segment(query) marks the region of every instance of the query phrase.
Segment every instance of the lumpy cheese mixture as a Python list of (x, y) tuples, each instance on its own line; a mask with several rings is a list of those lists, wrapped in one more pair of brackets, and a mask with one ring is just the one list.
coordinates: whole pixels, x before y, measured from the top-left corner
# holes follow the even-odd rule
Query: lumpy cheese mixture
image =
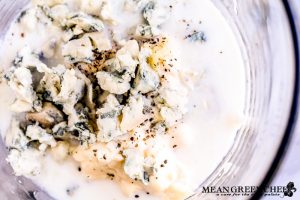
[[(17, 96), (10, 108), (15, 114), (5, 141), (10, 150), (7, 160), (13, 168), (16, 175), (35, 176), (41, 172), (41, 158), (46, 154), (52, 154), (56, 160), (63, 160), (70, 156), (80, 164), (80, 170), (87, 179), (110, 179), (119, 183), (129, 193), (144, 189), (150, 192), (174, 195), (180, 199), (187, 197), (189, 190), (185, 187), (183, 172), (172, 151), (171, 132), (181, 120), (186, 111), (187, 95), (187, 75), (177, 69), (176, 58), (169, 47), (169, 37), (160, 34), (159, 26), (167, 20), (171, 12), (171, 8), (154, 1), (139, 2), (136, 12), (140, 12), (144, 19), (142, 23), (137, 25), (134, 32), (121, 40), (116, 39), (114, 33), (110, 27), (117, 23), (110, 13), (110, 4), (105, 1), (81, 1), (76, 4), (79, 8), (71, 8), (66, 1), (33, 1), (33, 7), (24, 11), (18, 19), (19, 23), (29, 28), (34, 28), (37, 24), (48, 29), (55, 29), (60, 34), (38, 51), (26, 46), (19, 50), (11, 68), (4, 74), (4, 79)], [(135, 7), (136, 2), (126, 2), (124, 10)], [(47, 64), (47, 60), (55, 59), (61, 57), (54, 66)]]
[[(214, 37), (195, 27), (202, 23), (202, 19), (193, 19), (196, 15), (183, 14), (186, 9), (195, 14), (198, 10), (192, 7), (202, 5), (191, 0), (182, 1), (176, 0), (161, 1), (157, 0), (33, 0), (28, 8), (22, 12), (9, 32), (6, 41), (6, 45), (11, 44), (12, 60), (2, 58), (1, 64), (5, 66), (1, 75), (1, 79), (12, 99), (9, 107), (11, 118), (10, 123), (5, 132), (4, 141), (9, 150), (7, 160), (13, 169), (16, 176), (24, 176), (33, 180), (52, 196), (59, 199), (103, 199), (156, 198), (170, 200), (181, 200), (189, 197), (204, 178), (195, 174), (197, 180), (191, 181), (189, 176), (207, 162), (210, 169), (203, 173), (211, 173), (232, 143), (234, 134), (240, 123), (243, 98), (239, 96), (234, 100), (224, 98), (222, 104), (218, 104), (214, 92), (221, 96), (227, 86), (229, 96), (243, 95), (243, 79), (238, 77), (242, 75), (242, 70), (233, 72), (227, 69), (224, 73), (218, 71), (213, 78), (229, 74), (222, 86), (205, 96), (205, 74), (211, 73), (215, 68), (208, 70), (201, 68), (201, 48)], [(202, 155), (200, 145), (204, 148), (206, 139), (198, 131), (221, 141), (223, 136), (212, 134), (216, 132), (231, 132), (225, 138), (219, 148), (220, 156), (214, 156), (215, 152), (206, 158)], [(82, 195), (89, 193), (86, 188), (93, 188), (98, 181), (105, 181), (106, 186), (113, 183), (121, 189), (122, 196), (111, 187), (104, 195), (104, 186), (99, 184), (99, 194), (94, 193), (89, 197)], [(74, 182), (60, 190), (49, 184), (61, 169), (65, 174), (67, 183)], [(235, 46), (228, 49), (233, 52), (226, 59), (234, 58), (238, 60), (232, 66), (241, 68), (241, 59)], [(241, 85), (230, 92), (232, 77)], [(176, 29), (177, 23), (184, 25), (184, 35)], [(204, 79), (199, 90), (195, 89), (200, 79)], [(191, 115), (190, 109), (198, 106), (199, 110)], [(230, 35), (228, 44), (232, 38), (227, 29), (223, 29), (225, 35)], [(219, 160), (212, 164), (204, 159), (215, 159)], [(216, 54), (220, 55), (227, 52), (220, 48)], [(211, 113), (220, 113), (221, 121)], [(220, 130), (209, 128), (214, 126), (212, 122), (216, 123)], [(236, 103), (231, 109), (226, 101)], [(73, 174), (79, 178), (73, 180), (69, 175)], [(227, 65), (233, 64), (225, 60), (220, 60)], [(82, 185), (82, 181), (87, 183), (88, 187)], [(202, 6), (210, 6), (205, 1)], [(217, 45), (212, 43), (212, 50)], [(14, 41), (16, 34), (19, 39)], [(60, 191), (66, 191), (63, 196)], [(227, 109), (221, 110), (222, 105)], [(208, 104), (219, 105), (214, 107)], [(203, 124), (200, 120), (208, 122)]]

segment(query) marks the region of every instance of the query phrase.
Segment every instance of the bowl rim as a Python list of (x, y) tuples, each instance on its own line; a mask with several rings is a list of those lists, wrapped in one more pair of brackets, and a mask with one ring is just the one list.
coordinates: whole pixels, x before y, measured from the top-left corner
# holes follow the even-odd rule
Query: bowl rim
[[(287, 153), (287, 151), (290, 146), (293, 135), (295, 135), (297, 130), (296, 129), (297, 122), (300, 122), (300, 118), (299, 114), (300, 110), (299, 106), (300, 102), (300, 80), (299, 82), (300, 74), (300, 28), (298, 29), (296, 21), (300, 21), (300, 14), (297, 18), (296, 14), (296, 10), (293, 9), (291, 2), (296, 0), (282, 0), (282, 4), (286, 13), (286, 14), (290, 28), (294, 49), (294, 54), (295, 62), (294, 69), (295, 67), (294, 84), (292, 102), (291, 107), (291, 111), (285, 131), (283, 138), (278, 149), (275, 157), (268, 171), (255, 194), (251, 198), (251, 200), (255, 200), (259, 199), (263, 196), (264, 190), (272, 181), (278, 173), (278, 171)], [(300, 12), (300, 10), (297, 11)]]

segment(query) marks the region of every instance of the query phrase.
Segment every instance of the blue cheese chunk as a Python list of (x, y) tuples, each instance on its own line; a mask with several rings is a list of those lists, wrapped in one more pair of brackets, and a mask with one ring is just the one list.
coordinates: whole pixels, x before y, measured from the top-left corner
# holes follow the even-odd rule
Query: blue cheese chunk
[(11, 123), (10, 127), (5, 137), (5, 142), (8, 147), (17, 149), (21, 150), (25, 150), (30, 140), (26, 136), (22, 130), (20, 129), (19, 122), (15, 119), (13, 119)]
[(42, 108), (41, 111), (37, 112), (34, 112), (26, 113), (26, 120), (34, 122), (38, 122), (41, 126), (46, 127), (50, 127), (54, 125), (63, 121), (64, 121), (64, 116), (63, 114), (56, 106), (49, 102), (43, 102)]
[(63, 46), (62, 50), (62, 54), (65, 59), (67, 63), (71, 63), (84, 62), (89, 63), (94, 60), (93, 46), (89, 37), (81, 37), (83, 38), (79, 39), (72, 40), (68, 42)]
[(102, 142), (108, 142), (119, 136), (123, 134), (123, 133), (120, 129), (120, 125), (119, 116), (121, 112), (122, 107), (114, 95), (110, 94), (107, 98), (106, 102), (102, 108), (97, 111), (98, 118), (97, 121), (97, 125), (99, 130), (98, 135), (98, 140)]
[(36, 10), (34, 9), (29, 9), (25, 11), (23, 11), (23, 13), (22, 17), (19, 17), (18, 20), (20, 22), (20, 26), (25, 30), (30, 31), (36, 30), (35, 29), (37, 25)]
[(77, 128), (78, 129), (74, 129), (72, 130), (77, 130), (79, 131), (79, 135), (78, 138), (74, 138), (78, 140), (79, 140), (82, 145), (84, 145), (89, 146), (87, 145), (95, 143), (97, 139), (95, 134), (90, 131), (91, 130), (86, 129), (84, 130)]
[(178, 110), (173, 108), (174, 109), (167, 107), (162, 107), (160, 111), (160, 113), (165, 122), (165, 123), (167, 127), (171, 127), (178, 123), (181, 118), (182, 120), (183, 114), (183, 113)]
[(84, 12), (94, 16), (97, 16), (101, 18), (101, 19), (113, 24), (115, 24), (117, 23), (113, 15), (111, 4), (108, 0), (80, 0), (80, 7)]
[(131, 96), (127, 105), (123, 108), (122, 112), (123, 116), (122, 121), (120, 126), (122, 131), (125, 132), (135, 129), (137, 126), (144, 122), (147, 118), (147, 116), (143, 114), (144, 104), (142, 96)]
[(147, 48), (142, 48), (142, 49), (139, 56), (140, 65), (139, 66), (137, 76), (134, 81), (134, 86), (135, 90), (139, 91), (144, 94), (155, 90), (158, 88), (159, 84), (160, 81), (159, 76), (150, 66), (147, 62), (147, 58), (151, 55), (151, 50)]
[(122, 68), (119, 61), (119, 60), (115, 58), (111, 58), (113, 59), (106, 60), (104, 64), (104, 66), (106, 69), (108, 71), (114, 73), (112, 72), (117, 72), (121, 74), (124, 70), (123, 66)]
[(93, 48), (99, 52), (108, 50), (112, 49), (112, 45), (110, 40), (108, 36), (108, 35), (103, 32), (95, 32), (91, 33), (88, 33), (83, 36), (84, 39), (86, 37), (90, 39), (92, 44)]
[(92, 33), (88, 33), (83, 36), (79, 39), (75, 39), (70, 41), (65, 44), (64, 45), (62, 49), (62, 54), (66, 61), (66, 62), (71, 63), (76, 63), (80, 62), (91, 63), (95, 58), (94, 51), (100, 52), (112, 49), (112, 46), (111, 42), (106, 34), (102, 32), (94, 32)]
[(166, 21), (167, 21), (170, 16), (170, 8), (169, 10), (166, 6), (162, 5), (155, 1), (149, 1), (146, 5), (143, 10), (143, 17), (145, 18), (149, 25), (155, 28), (159, 27), (162, 24)]
[(188, 90), (187, 88), (181, 80), (178, 74), (171, 74), (165, 76), (165, 80), (166, 81), (162, 82), (162, 86), (159, 90), (160, 98), (162, 98), (164, 102), (164, 104), (171, 108), (173, 108), (183, 113), (186, 113), (186, 105), (188, 101)]
[[(37, 92), (43, 94), (43, 96), (46, 100), (53, 101), (53, 99), (56, 99), (61, 89), (61, 77), (64, 72), (62, 72), (62, 74), (58, 72), (52, 68), (52, 70), (48, 68), (44, 68), (46, 69), (38, 69), (39, 72), (44, 73), (44, 75), (42, 79), (41, 78), (40, 83), (37, 89)], [(64, 71), (66, 70), (64, 66), (60, 66), (62, 67)]]
[(63, 109), (65, 113), (69, 116), (69, 125), (71, 125), (79, 121), (78, 116), (74, 107), (78, 100), (82, 98), (85, 85), (85, 81), (78, 76), (79, 71), (75, 71), (74, 69), (67, 69), (63, 76), (63, 80), (61, 85), (61, 89), (58, 95), (54, 99), (55, 102), (60, 104), (63, 105)]
[(125, 80), (116, 76), (111, 73), (102, 71), (98, 72), (97, 71), (96, 75), (99, 84), (102, 89), (108, 91), (113, 94), (123, 94), (127, 92), (130, 88), (130, 84), (128, 80)]
[(65, 133), (68, 127), (67, 126), (67, 122), (63, 121), (65, 122), (61, 122), (53, 126), (52, 131), (53, 136), (56, 138), (63, 138), (65, 137)]
[(107, 72), (102, 71), (97, 73), (98, 81), (102, 89), (106, 90), (114, 94), (123, 94), (130, 89), (130, 84), (131, 78), (135, 78), (135, 71), (138, 64), (139, 46), (136, 40), (130, 40), (123, 45), (123, 47), (116, 52), (116, 57), (108, 60), (103, 64)]
[[(24, 67), (20, 67), (16, 68), (12, 68), (9, 73), (7, 73), (5, 77), (8, 81), (8, 85), (15, 93), (17, 97), (16, 101), (11, 107), (14, 112), (24, 112), (29, 111), (32, 109), (34, 101), (36, 100), (36, 95), (33, 89), (32, 84), (33, 82), (31, 73), (29, 69)], [(24, 107), (19, 107), (21, 105)]]
[(64, 104), (64, 105), (68, 104), (73, 107), (82, 96), (83, 95), (82, 92), (84, 88), (86, 82), (78, 77), (77, 73), (81, 73), (72, 69), (68, 69), (64, 74), (62, 79), (63, 79), (60, 92), (56, 98), (55, 97), (54, 101)]
[(145, 24), (141, 24), (137, 26), (135, 32), (135, 37), (142, 38), (146, 38), (148, 39), (153, 38), (153, 37), (158, 35), (159, 34), (159, 30), (157, 28), (153, 28), (152, 26)]
[(107, 1), (104, 1), (101, 7), (100, 11), (100, 15), (99, 15), (101, 19), (114, 25), (118, 25), (116, 24), (118, 23), (113, 15), (111, 3), (106, 0)]
[(126, 70), (130, 72), (128, 73), (134, 73), (136, 67), (138, 63), (137, 58), (138, 60), (139, 50), (139, 46), (136, 40), (129, 40), (129, 41), (125, 43), (125, 44), (116, 54), (116, 58), (119, 60), (121, 67), (126, 68), (127, 68)]
[(57, 51), (58, 42), (56, 38), (53, 38), (47, 41), (43, 44), (43, 47), (41, 51), (41, 54), (40, 54), (42, 57), (43, 58), (49, 59), (54, 57), (56, 55)]
[(97, 157), (98, 161), (102, 164), (106, 164), (106, 165), (111, 163), (115, 161), (119, 162), (123, 160), (123, 158), (119, 151), (118, 147), (117, 146), (117, 142), (113, 141), (111, 141), (107, 143), (101, 143), (97, 144)]
[(71, 31), (73, 35), (79, 35), (84, 33), (99, 32), (103, 31), (104, 27), (104, 25), (102, 21), (101, 20), (86, 14), (82, 13), (77, 13), (72, 16), (66, 21), (65, 28), (70, 31)]
[(13, 104), (10, 105), (10, 110), (14, 112), (19, 113), (27, 112), (32, 110), (32, 104), (20, 99), (16, 99), (13, 103)]
[(26, 136), (28, 136), (31, 140), (35, 140), (40, 141), (38, 142), (47, 146), (54, 147), (56, 146), (56, 142), (54, 138), (51, 134), (47, 133), (45, 129), (41, 128), (39, 125), (35, 124), (36, 125), (29, 125), (27, 128), (26, 132)]
[(34, 176), (40, 174), (42, 166), (42, 160), (41, 162), (42, 153), (35, 149), (31, 148), (23, 151), (18, 150), (16, 149), (12, 149), (9, 153), (7, 160), (9, 162), (13, 169), (16, 176), (22, 176), (22, 175), (27, 177)]
[(34, 52), (27, 46), (26, 46), (17, 53), (17, 56), (14, 61), (13, 64), (17, 67), (33, 68), (43, 68), (48, 67), (39, 59), (39, 55), (35, 52)]
[(124, 170), (125, 172), (131, 179), (142, 180), (148, 179), (148, 177), (144, 177), (144, 156), (142, 152), (137, 150), (138, 149), (127, 149), (123, 151), (123, 155), (125, 156)]
[(50, 9), (51, 16), (55, 21), (56, 22), (60, 24), (58, 25), (62, 25), (66, 23), (67, 17), (68, 16), (70, 12), (67, 6), (68, 5), (63, 4), (59, 4), (54, 6)]

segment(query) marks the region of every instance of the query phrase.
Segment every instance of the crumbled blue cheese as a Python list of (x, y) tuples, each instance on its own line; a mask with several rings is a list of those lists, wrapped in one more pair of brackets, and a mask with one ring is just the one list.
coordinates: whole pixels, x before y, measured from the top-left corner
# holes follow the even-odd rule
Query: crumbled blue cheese
[(44, 73), (44, 75), (40, 81), (40, 83), (37, 89), (37, 92), (43, 94), (43, 98), (47, 99), (45, 100), (53, 101), (53, 99), (56, 99), (61, 89), (61, 78), (62, 74), (66, 71), (66, 68), (63, 66), (61, 65), (51, 69), (49, 68), (41, 68), (37, 70), (41, 73)]
[(206, 42), (207, 39), (205, 33), (201, 31), (194, 31), (193, 33), (186, 36), (185, 38), (190, 40), (192, 42), (198, 42), (198, 41), (202, 43), (205, 42)]
[[(16, 68), (11, 68), (11, 70), (7, 73), (5, 77), (8, 81), (8, 84), (10, 88), (14, 91), (17, 97), (16, 101), (15, 102), (11, 107), (14, 112), (24, 112), (29, 111), (32, 109), (34, 101), (36, 100), (36, 95), (33, 89), (32, 84), (33, 82), (31, 73), (29, 69), (24, 67), (20, 67)], [(19, 106), (23, 106), (24, 107), (19, 107)]]
[(31, 50), (28, 46), (26, 46), (23, 48), (18, 52), (16, 57), (13, 62), (14, 67), (21, 67), (30, 69), (35, 68), (47, 68), (47, 66), (39, 59), (39, 55), (35, 52)]
[(144, 113), (143, 115), (144, 104), (142, 96), (138, 95), (136, 96), (131, 96), (127, 105), (123, 108), (122, 112), (123, 116), (122, 121), (120, 125), (121, 129), (123, 132), (130, 131), (134, 129), (148, 118), (147, 117)]
[(70, 41), (65, 44), (62, 49), (62, 54), (66, 61), (66, 62), (71, 63), (84, 62), (89, 63), (94, 60), (93, 46), (89, 37), (81, 37), (83, 38), (72, 40)]
[(166, 75), (166, 80), (162, 83), (162, 87), (159, 90), (160, 98), (162, 98), (164, 102), (164, 104), (168, 106), (169, 107), (177, 109), (178, 111), (182, 113), (186, 113), (186, 105), (188, 101), (187, 97), (188, 93), (187, 89), (182, 82), (180, 78), (176, 75)]
[(84, 34), (81, 38), (77, 39), (74, 39), (68, 42), (63, 46), (62, 50), (62, 54), (64, 57), (67, 63), (76, 63), (80, 62), (91, 63), (95, 58), (94, 51), (100, 52), (112, 49), (112, 45), (107, 35), (103, 32), (91, 32), (93, 33), (88, 33)]
[(111, 4), (107, 1), (104, 1), (101, 7), (100, 14), (101, 19), (106, 21), (114, 25), (118, 24), (117, 23), (116, 19), (115, 18), (112, 13), (112, 8)]
[[(164, 190), (168, 188), (177, 178), (177, 174), (178, 172), (176, 168), (175, 159), (171, 152), (168, 149), (166, 140), (162, 137), (158, 136), (157, 138), (154, 138), (149, 141), (151, 148), (146, 147), (143, 152), (143, 150), (136, 148), (129, 148), (123, 151), (123, 155), (125, 156), (124, 171), (131, 179), (138, 180), (142, 181), (143, 184), (152, 186), (156, 185), (160, 190)], [(145, 150), (148, 153), (144, 153)]]
[(40, 110), (36, 112), (31, 112), (26, 114), (26, 120), (39, 123), (41, 126), (46, 127), (50, 127), (57, 123), (64, 121), (64, 116), (62, 112), (55, 106), (51, 103), (49, 102), (44, 102), (42, 106), (41, 110)]
[(59, 4), (57, 5), (56, 5), (50, 8), (50, 14), (51, 16), (55, 21), (57, 23), (61, 26), (65, 24), (66, 22), (66, 20), (70, 12), (67, 6), (68, 5), (63, 4)]
[(110, 94), (107, 98), (106, 102), (103, 106), (102, 108), (98, 109), (97, 113), (98, 117), (97, 121), (97, 125), (99, 129), (98, 138), (99, 141), (103, 142), (107, 142), (112, 140), (118, 136), (122, 135), (123, 133), (120, 129), (120, 125), (119, 116), (121, 112), (122, 107), (119, 103), (115, 96)]
[(123, 79), (116, 76), (111, 73), (102, 71), (101, 71), (96, 74), (98, 81), (98, 82), (102, 89), (108, 91), (113, 94), (123, 94), (125, 93), (131, 88), (130, 85), (129, 81)]
[(97, 146), (97, 158), (100, 163), (104, 164), (108, 164), (114, 161), (118, 161), (119, 162), (123, 160), (123, 156), (119, 153), (119, 151), (117, 147), (117, 143), (115, 141), (111, 141), (107, 143), (101, 143), (98, 145)]
[(65, 132), (67, 129), (67, 122), (63, 121), (65, 122), (61, 122), (55, 125), (54, 126), (52, 129), (53, 136), (56, 138), (64, 138), (65, 136)]
[(36, 125), (29, 125), (27, 128), (26, 132), (26, 136), (27, 136), (32, 140), (36, 140), (40, 142), (38, 143), (44, 144), (53, 148), (54, 147), (56, 146), (56, 142), (54, 138), (51, 134), (47, 133), (45, 129), (41, 128), (39, 125), (35, 124)]
[[(35, 0), (36, 7), (28, 10), (26, 16), (19, 20), (21, 26), (26, 27), (32, 31), (38, 26), (54, 29), (58, 34), (41, 45), (38, 55), (27, 47), (20, 51), (13, 63), (13, 68), (5, 76), (9, 85), (17, 94), (17, 98), (13, 106), (14, 110), (20, 112), (27, 112), (22, 122), (13, 121), (11, 130), (6, 137), (6, 142), (10, 150), (8, 160), (17, 174), (28, 176), (37, 175), (41, 169), (42, 155), (50, 152), (57, 161), (64, 161), (70, 153), (81, 165), (83, 173), (90, 173), (83, 166), (94, 166), (101, 173), (108, 173), (115, 172), (109, 177), (115, 177), (123, 182), (131, 181), (127, 178), (136, 179), (138, 185), (145, 184), (147, 188), (162, 191), (169, 190), (178, 179), (178, 166), (172, 155), (169, 131), (174, 126), (179, 123), (186, 111), (187, 91), (181, 79), (186, 79), (174, 69), (170, 59), (176, 60), (168, 49), (164, 46), (167, 41), (164, 37), (156, 37), (160, 32), (161, 25), (167, 20), (171, 10), (164, 6), (162, 1), (146, 0), (124, 0), (125, 9), (138, 11), (144, 17), (144, 22), (136, 28), (136, 34), (126, 36), (119, 33), (122, 40), (119, 44), (112, 41), (115, 36), (113, 13), (110, 7), (111, 0), (77, 0), (73, 8), (68, 0)], [(57, 62), (62, 61), (64, 65), (51, 66), (53, 61)], [(99, 173), (92, 170), (91, 178)], [(132, 36), (139, 39), (125, 40)], [(75, 158), (81, 154), (80, 160)], [(109, 31), (113, 32), (112, 39)], [(45, 61), (49, 66), (41, 62)], [(33, 75), (39, 74), (38, 78)]]
[(159, 135), (162, 135), (166, 133), (167, 127), (166, 122), (157, 122), (154, 126), (153, 128), (152, 126), (152, 130), (155, 134)]
[(91, 41), (93, 48), (93, 50), (95, 50), (99, 52), (108, 50), (112, 49), (112, 45), (110, 40), (108, 36), (108, 35), (103, 32), (94, 32), (92, 33), (88, 33), (83, 36), (84, 37), (88, 37)]
[(139, 45), (136, 40), (131, 40), (126, 42), (122, 48), (116, 52), (116, 57), (105, 62), (105, 66), (109, 72), (101, 71), (96, 74), (98, 82), (102, 89), (114, 94), (123, 94), (127, 92), (131, 88), (130, 83), (132, 77), (135, 77), (135, 70), (138, 64)]
[(21, 176), (21, 175), (29, 177), (38, 175), (41, 171), (42, 165), (41, 159), (42, 153), (35, 149), (31, 148), (23, 151), (18, 151), (20, 150), (14, 149), (10, 150), (7, 160), (9, 162), (13, 169), (16, 176)]
[(149, 181), (147, 176), (146, 178), (144, 175), (144, 155), (139, 151), (135, 149), (127, 149), (123, 151), (123, 155), (125, 156), (124, 170), (127, 175), (132, 179), (143, 180)]
[(53, 25), (54, 20), (51, 15), (51, 11), (49, 7), (50, 6), (42, 5), (37, 5), (35, 12), (35, 16), (37, 20), (38, 23), (39, 21), (39, 24), (42, 24), (49, 27)]
[(37, 24), (36, 11), (33, 9), (28, 9), (24, 15), (20, 20), (20, 24), (24, 30), (31, 31), (35, 30)]
[(55, 47), (57, 47), (57, 43), (58, 43), (56, 39), (54, 38), (52, 38), (52, 39), (46, 42), (43, 46), (41, 53), (42, 57), (45, 58), (49, 59), (54, 57), (56, 53), (57, 48)]
[(70, 31), (73, 35), (73, 36), (77, 36), (84, 33), (99, 32), (103, 31), (104, 27), (104, 25), (102, 21), (101, 20), (86, 14), (82, 13), (77, 13), (70, 17), (69, 18), (66, 22), (65, 27), (66, 30)]
[(74, 106), (77, 102), (82, 96), (83, 95), (82, 92), (84, 88), (85, 84), (84, 80), (80, 79), (77, 73), (81, 73), (72, 69), (67, 69), (63, 75), (62, 80), (61, 88), (60, 92), (56, 98), (55, 97), (54, 101), (64, 104), (62, 105), (70, 104), (67, 106)]
[(8, 132), (5, 137), (5, 142), (8, 147), (17, 149), (22, 150), (28, 149), (27, 148), (27, 146), (30, 140), (26, 136), (22, 130), (21, 130), (19, 126), (19, 122), (15, 119), (13, 119), (11, 123), (10, 128)]
[(55, 125), (52, 129), (52, 133), (55, 138), (62, 139), (71, 139), (79, 141), (81, 145), (87, 146), (90, 144), (94, 144), (96, 141), (96, 135), (91, 128), (86, 119), (79, 119), (81, 120), (71, 126), (68, 126), (67, 122), (62, 122)]
[(136, 27), (135, 34), (136, 37), (147, 38), (151, 38), (160, 34), (160, 26), (167, 21), (170, 16), (170, 9), (166, 6), (161, 3), (162, 2), (151, 0), (149, 0), (145, 3), (143, 0), (143, 9), (142, 13), (144, 18), (146, 22), (145, 24), (141, 24)]
[(77, 71), (73, 70), (75, 69), (68, 69), (63, 75), (62, 79), (63, 79), (61, 86), (61, 89), (59, 93), (54, 99), (54, 101), (58, 103), (63, 105), (63, 109), (65, 113), (69, 116), (69, 125), (73, 124), (79, 121), (78, 116), (74, 107), (74, 106), (78, 101), (78, 100), (82, 98), (85, 85), (85, 81), (80, 78), (80, 77), (76, 74), (81, 72)]
[(101, 19), (113, 24), (116, 24), (116, 19), (115, 21), (114, 17), (112, 13), (112, 10), (110, 2), (106, 0), (81, 0), (80, 3), (80, 7), (84, 12), (89, 14), (92, 15), (100, 17)]
[(140, 53), (139, 55), (139, 59), (140, 63), (137, 75), (136, 79), (135, 77), (134, 86), (135, 90), (139, 91), (144, 94), (154, 90), (157, 89), (160, 81), (158, 74), (151, 68), (147, 62), (147, 58), (151, 55), (151, 50), (147, 48), (142, 48)]
[(78, 127), (74, 126), (77, 128), (75, 128), (71, 131), (77, 130), (79, 132), (79, 136), (76, 138), (74, 139), (77, 139), (82, 145), (86, 145), (87, 147), (87, 145), (95, 143), (97, 141), (96, 134), (92, 133), (89, 129), (83, 128), (76, 126)]
[(122, 68), (118, 59), (114, 58), (113, 58), (111, 59), (110, 59), (106, 61), (105, 60), (104, 67), (108, 70), (106, 71), (113, 72), (117, 72), (121, 74), (124, 70), (124, 68)]
[(14, 112), (19, 113), (27, 112), (31, 110), (32, 110), (32, 104), (29, 103), (25, 101), (20, 99), (16, 99), (13, 103), (13, 104), (10, 105), (10, 110)]
[(141, 24), (136, 27), (135, 34), (136, 37), (145, 38), (149, 39), (154, 37), (155, 36), (159, 34), (159, 33), (155, 27), (153, 30), (153, 27), (149, 25), (145, 24)]
[(129, 41), (125, 43), (123, 47), (116, 53), (116, 58), (119, 60), (121, 69), (124, 70), (132, 76), (134, 74), (136, 67), (138, 64), (138, 60), (139, 50), (139, 46), (136, 40), (129, 40)]
[(170, 10), (169, 8), (165, 6), (160, 4), (159, 2), (153, 1), (149, 1), (146, 5), (143, 10), (143, 17), (145, 18), (149, 25), (155, 28), (159, 27), (162, 24), (166, 21), (167, 21), (170, 16)]
[(178, 111), (179, 110), (172, 108), (174, 109), (167, 107), (162, 107), (160, 111), (160, 113), (165, 122), (165, 125), (166, 123), (167, 127), (171, 127), (173, 126), (182, 118), (183, 114), (182, 112)]

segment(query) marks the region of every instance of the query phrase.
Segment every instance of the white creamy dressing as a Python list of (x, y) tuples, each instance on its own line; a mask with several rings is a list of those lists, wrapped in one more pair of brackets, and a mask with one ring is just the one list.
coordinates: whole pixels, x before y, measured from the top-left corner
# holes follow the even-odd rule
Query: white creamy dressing
[[(242, 57), (234, 35), (223, 17), (209, 0), (184, 0), (179, 2), (173, 8), (172, 16), (162, 28), (164, 33), (174, 38), (172, 42), (173, 50), (177, 56), (183, 70), (189, 70), (198, 72), (195, 83), (194, 89), (190, 94), (189, 111), (184, 120), (184, 124), (178, 126), (178, 134), (173, 143), (179, 145), (175, 150), (177, 156), (186, 168), (194, 189), (210, 175), (222, 160), (233, 143), (236, 132), (240, 125), (245, 94), (245, 77)], [(134, 197), (128, 198), (124, 196), (118, 185), (109, 180), (95, 181), (88, 182), (77, 170), (78, 166), (72, 161), (58, 163), (49, 156), (45, 158), (44, 171), (38, 176), (31, 179), (56, 199), (91, 200), (101, 199), (110, 200), (135, 199)], [(10, 68), (10, 63), (16, 55), (17, 50), (27, 44), (33, 49), (39, 49), (43, 44), (57, 36), (57, 30), (42, 31), (39, 27), (35, 27), (36, 31), (21, 37), (22, 29), (17, 26), (12, 26), (5, 39), (1, 49), (1, 68)], [(0, 87), (0, 129), (3, 137), (10, 121), (9, 105), (13, 102), (13, 95), (3, 83)], [(114, 14), (118, 21), (123, 24), (118, 27), (120, 35), (141, 20), (136, 15), (118, 12), (121, 7), (121, 1), (112, 1)], [(195, 30), (203, 31), (207, 38), (207, 42), (192, 42), (184, 37), (190, 34)], [(141, 192), (139, 195), (141, 199), (159, 199)], [(65, 191), (69, 188), (69, 194)]]

